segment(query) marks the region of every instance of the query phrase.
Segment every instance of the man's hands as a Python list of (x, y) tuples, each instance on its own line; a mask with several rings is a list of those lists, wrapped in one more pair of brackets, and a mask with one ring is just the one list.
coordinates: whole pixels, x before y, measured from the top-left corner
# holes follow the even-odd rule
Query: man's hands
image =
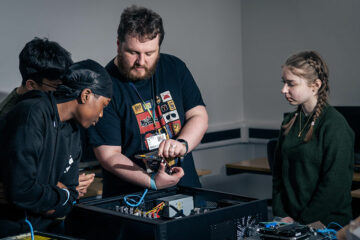
[(85, 195), (87, 191), (87, 189), (94, 180), (95, 175), (94, 173), (88, 174), (83, 173), (79, 175), (79, 184), (76, 188), (79, 194), (79, 197), (81, 197)]
[[(95, 154), (97, 158), (101, 164), (106, 170), (123, 179), (133, 184), (140, 186), (144, 188), (150, 188), (150, 177), (148, 173), (142, 168), (135, 163), (127, 157), (121, 153), (121, 146), (112, 146), (102, 145), (94, 149)], [(165, 172), (165, 165), (161, 164), (157, 174), (155, 177), (155, 182), (157, 189), (161, 189), (169, 187), (176, 185), (179, 181), (184, 175), (183, 169), (178, 167), (173, 167), (173, 173), (174, 174), (170, 175)], [(185, 152), (185, 146), (179, 146), (184, 148)], [(182, 145), (184, 144), (178, 143)]]
[(180, 167), (173, 167), (172, 170), (172, 174), (170, 175), (165, 172), (165, 164), (161, 162), (160, 167), (155, 177), (155, 182), (157, 189), (162, 189), (170, 187), (175, 186), (184, 175), (184, 172), (182, 168)]
[(185, 155), (186, 151), (187, 150), (185, 145), (182, 143), (176, 140), (172, 139), (166, 139), (160, 143), (158, 150), (158, 155), (161, 157), (170, 158), (181, 157)]

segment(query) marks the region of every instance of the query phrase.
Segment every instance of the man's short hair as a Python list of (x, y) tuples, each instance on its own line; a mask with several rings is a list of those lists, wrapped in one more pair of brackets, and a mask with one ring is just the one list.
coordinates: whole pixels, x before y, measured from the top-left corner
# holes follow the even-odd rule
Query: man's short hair
[(24, 86), (27, 80), (31, 79), (35, 81), (40, 85), (42, 84), (42, 80), (46, 78), (49, 80), (55, 80), (60, 79), (63, 75), (68, 69), (73, 62), (71, 58), (71, 54), (57, 43), (58, 42), (50, 41), (47, 39), (35, 38), (27, 43), (20, 53), (19, 56), (19, 66), (20, 72), (22, 76), (22, 85)]
[(164, 35), (164, 31), (162, 19), (159, 14), (156, 13), (149, 9), (142, 7), (132, 6), (125, 9), (121, 15), (120, 23), (118, 29), (118, 38), (120, 42), (125, 42), (125, 36), (128, 35), (135, 37), (139, 39), (154, 39), (159, 33), (159, 47), (163, 41)]

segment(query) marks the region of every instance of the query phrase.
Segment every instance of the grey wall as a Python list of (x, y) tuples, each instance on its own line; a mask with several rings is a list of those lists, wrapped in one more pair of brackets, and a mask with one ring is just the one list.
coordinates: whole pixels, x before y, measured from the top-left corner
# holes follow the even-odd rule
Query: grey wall
[(244, 113), (246, 121), (249, 125), (254, 125), (274, 127), (279, 127), (283, 112), (292, 110), (280, 92), (281, 86), (281, 66), (290, 55), (301, 50), (314, 49), (321, 53), (329, 65), (330, 73), (330, 102), (334, 105), (360, 105), (360, 81), (358, 71), (360, 62), (359, 58), (360, 48), (360, 0), (274, 0), (270, 1), (262, 0), (243, 0), (241, 6), (243, 59), (244, 99)]
[[(152, 8), (163, 17), (166, 35), (162, 47), (162, 51), (178, 56), (185, 61), (195, 78), (201, 90), (209, 111), (211, 128), (222, 128), (226, 125), (239, 123), (243, 118), (242, 92), (241, 35), (241, 15), (240, 0), (203, 0), (193, 1), (189, 0), (179, 1), (172, 0), (132, 1), (108, 0), (101, 1), (91, 0), (63, 0), (59, 1), (51, 0), (2, 0), (0, 4), (0, 34), (1, 38), (0, 51), (0, 91), (8, 92), (19, 84), (21, 79), (18, 69), (18, 54), (27, 42), (36, 36), (45, 37), (58, 42), (64, 47), (71, 52), (75, 61), (90, 58), (105, 64), (115, 56), (116, 50), (116, 32), (122, 10), (132, 4), (136, 4)], [(227, 107), (231, 103), (231, 108)]]
[[(152, 8), (163, 17), (166, 33), (162, 51), (178, 56), (186, 62), (201, 90), (208, 109), (210, 120), (210, 131), (242, 126), (244, 131), (249, 126), (273, 128), (279, 128), (283, 112), (291, 110), (280, 92), (281, 65), (290, 54), (305, 49), (317, 49), (327, 61), (330, 68), (331, 103), (338, 105), (360, 105), (358, 68), (360, 48), (360, 0), (354, 0), (185, 0), (181, 1), (171, 0), (130, 1), (110, 0), (99, 1), (93, 0), (30, 0), (2, 0), (0, 4), (0, 91), (8, 92), (20, 83), (20, 75), (18, 71), (18, 54), (25, 44), (35, 36), (45, 37), (58, 42), (71, 52), (75, 61), (90, 58), (105, 64), (116, 54), (116, 30), (122, 10), (133, 3)], [(271, 196), (271, 177), (242, 175), (229, 177), (225, 177), (225, 163), (266, 156), (266, 148), (264, 143), (238, 144), (218, 148), (195, 150), (196, 167), (211, 169), (213, 174), (200, 179), (206, 187), (256, 196), (267, 197)]]
[(19, 84), (20, 76), (18, 69), (18, 55), (24, 44), (35, 36), (45, 37), (57, 41), (71, 52), (75, 61), (91, 57), (105, 65), (116, 53), (116, 31), (120, 14), (124, 7), (136, 4), (150, 7), (163, 16), (166, 34), (162, 51), (177, 55), (185, 61), (193, 74), (202, 92), (208, 107), (210, 119), (210, 131), (241, 126), (256, 126), (278, 128), (281, 121), (282, 113), (291, 109), (280, 93), (281, 65), (290, 54), (305, 49), (314, 49), (319, 51), (327, 61), (330, 68), (331, 103), (335, 105), (360, 105), (360, 98), (357, 92), (360, 86), (357, 71), (359, 63), (358, 56), (360, 52), (360, 1), (356, 0), (228, 0), (220, 1), (216, 0), (180, 1), (171, 0), (131, 1), (106, 0), (101, 2), (93, 0), (62, 1), (46, 0), (3, 0), (0, 4), (0, 77), (0, 91), (8, 92)]

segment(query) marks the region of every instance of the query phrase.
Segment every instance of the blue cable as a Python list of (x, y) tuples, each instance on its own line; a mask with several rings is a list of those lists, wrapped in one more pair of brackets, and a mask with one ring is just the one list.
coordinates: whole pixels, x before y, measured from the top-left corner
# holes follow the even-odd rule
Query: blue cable
[(330, 229), (324, 228), (326, 229), (318, 229), (317, 232), (324, 236), (327, 236), (328, 234), (329, 239), (333, 240), (337, 239), (336, 235), (336, 231), (334, 229)]
[(31, 222), (27, 219), (27, 215), (25, 210), (25, 222), (29, 225), (31, 234), (31, 240), (35, 240), (34, 236), (34, 232)]
[(65, 191), (67, 195), (67, 199), (66, 200), (63, 204), (62, 206), (65, 206), (68, 201), (70, 197), (70, 193), (68, 189), (64, 188), (59, 188)]
[(335, 222), (330, 222), (327, 227), (328, 228), (330, 227), (328, 226), (335, 225), (341, 228), (342, 230), (343, 227), (339, 224)]
[[(148, 190), (149, 189), (145, 189), (143, 195), (141, 197), (138, 195), (127, 195), (124, 197), (124, 201), (128, 206), (135, 207), (139, 206), (140, 204), (144, 202), (145, 195), (147, 194)], [(136, 200), (130, 198), (128, 201), (128, 199), (129, 197), (133, 197), (140, 198), (140, 199), (137, 203)], [(131, 203), (129, 201), (131, 201), (135, 203)]]

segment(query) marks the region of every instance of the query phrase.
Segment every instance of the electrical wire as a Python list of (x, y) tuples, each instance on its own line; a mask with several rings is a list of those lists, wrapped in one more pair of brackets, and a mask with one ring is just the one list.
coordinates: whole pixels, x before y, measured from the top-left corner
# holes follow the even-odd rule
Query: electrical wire
[[(137, 207), (141, 204), (144, 203), (144, 199), (148, 191), (148, 189), (145, 189), (143, 194), (142, 196), (138, 195), (130, 194), (131, 195), (126, 195), (124, 198), (124, 202), (129, 206), (133, 207)], [(140, 198), (138, 202), (137, 203), (135, 199), (132, 198)], [(134, 203), (131, 203), (132, 202)]]
[(147, 214), (151, 213), (154, 217), (155, 213), (157, 217), (159, 216), (158, 213), (164, 208), (165, 204), (165, 202), (161, 202), (161, 203), (154, 207), (154, 208), (147, 212), (145, 213)]
[(333, 225), (338, 226), (341, 230), (343, 227), (341, 225), (335, 222), (330, 222), (327, 227), (328, 229), (329, 227), (329, 226)]
[(31, 223), (27, 218), (27, 214), (25, 210), (25, 222), (29, 225), (31, 236), (31, 240), (35, 240), (34, 235), (34, 231)]

